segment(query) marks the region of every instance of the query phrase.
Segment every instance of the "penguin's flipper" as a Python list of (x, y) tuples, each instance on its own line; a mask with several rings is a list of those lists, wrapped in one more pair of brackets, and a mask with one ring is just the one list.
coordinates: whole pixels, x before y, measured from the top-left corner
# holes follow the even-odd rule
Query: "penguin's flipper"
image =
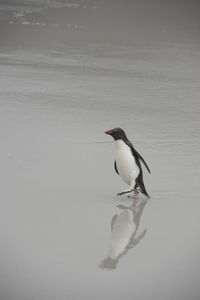
[(150, 174), (151, 174), (151, 172), (147, 164), (141, 155), (136, 151), (136, 154), (138, 157), (143, 163), (147, 169)]
[(147, 164), (143, 158), (135, 149), (130, 141), (126, 142), (126, 144), (131, 148), (132, 154), (142, 161), (145, 166), (150, 174), (151, 174), (150, 170)]
[(115, 159), (114, 166), (115, 170), (118, 175), (119, 175), (119, 173), (117, 167), (116, 161)]

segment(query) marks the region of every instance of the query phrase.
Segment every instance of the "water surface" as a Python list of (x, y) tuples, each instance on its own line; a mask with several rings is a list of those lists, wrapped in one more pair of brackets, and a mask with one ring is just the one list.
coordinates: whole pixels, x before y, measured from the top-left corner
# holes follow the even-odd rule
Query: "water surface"
[[(1, 300), (54, 299), (131, 299), (199, 300), (199, 235), (200, 231), (199, 210), (199, 149), (200, 106), (199, 101), (200, 57), (198, 31), (195, 6), (191, 15), (185, 16), (191, 6), (185, 2), (177, 14), (173, 13), (173, 22), (168, 22), (168, 17), (173, 10), (171, 2), (168, 8), (159, 5), (159, 11), (163, 18), (163, 22), (157, 17), (131, 18), (146, 11), (145, 2), (126, 5), (119, 1), (116, 5), (110, 0), (108, 4), (97, 1), (2, 1), (0, 17), (1, 21), (0, 70), (0, 125), (1, 147), (0, 151), (1, 179), (0, 221), (1, 237), (0, 259), (1, 263), (0, 282)], [(114, 170), (114, 144), (103, 132), (116, 126), (123, 127), (135, 147), (144, 157), (151, 169), (151, 177), (144, 169), (144, 179), (147, 190), (151, 196), (150, 201), (141, 197), (137, 200), (115, 196), (126, 187)], [(153, 9), (158, 3), (153, 1), (149, 9), (157, 16)], [(180, 8), (176, 2), (176, 9)]]

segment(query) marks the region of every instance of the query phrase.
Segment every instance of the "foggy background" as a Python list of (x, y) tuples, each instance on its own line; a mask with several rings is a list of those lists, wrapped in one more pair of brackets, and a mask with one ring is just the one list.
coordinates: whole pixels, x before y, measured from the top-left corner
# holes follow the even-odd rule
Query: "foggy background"
[(155, 0), (147, 1), (145, 0), (131, 1), (126, 0), (122, 2), (117, 0), (99, 1), (95, 0), (81, 1), (28, 0), (20, 1), (14, 1), (6, 0), (1, 2), (1, 47), (11, 47), (19, 49), (37, 49), (42, 47), (46, 49), (49, 47), (59, 49), (65, 46), (69, 46), (73, 43), (81, 43), (82, 47), (88, 43), (102, 43), (115, 44), (119, 46), (132, 45), (139, 42), (143, 43), (168, 42), (197, 42), (199, 39), (199, 1), (170, 1)]
[[(26, 0), (22, 1), (0, 0), (0, 174), (1, 178), (0, 205), (0, 300), (57, 300), (102, 299), (149, 300), (153, 299), (172, 300), (196, 300), (200, 298), (199, 242), (200, 224), (199, 212), (200, 148), (199, 136), (200, 120), (200, 1), (116, 0), (70, 0)], [(148, 200), (141, 196), (136, 200), (116, 196), (117, 192), (123, 191), (126, 187), (114, 170), (114, 146), (110, 137), (104, 135), (104, 131), (118, 126), (122, 127), (137, 150), (144, 157), (151, 170), (152, 176), (144, 170), (145, 187), (152, 198)]]

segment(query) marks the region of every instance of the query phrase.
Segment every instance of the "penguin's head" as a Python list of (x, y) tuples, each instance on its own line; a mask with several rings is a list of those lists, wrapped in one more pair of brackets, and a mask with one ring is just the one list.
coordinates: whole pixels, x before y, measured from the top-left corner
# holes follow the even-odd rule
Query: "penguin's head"
[(123, 129), (119, 128), (113, 128), (113, 129), (105, 131), (105, 134), (111, 135), (114, 139), (115, 140), (121, 140), (119, 139), (123, 140), (126, 140), (127, 138), (125, 133)]

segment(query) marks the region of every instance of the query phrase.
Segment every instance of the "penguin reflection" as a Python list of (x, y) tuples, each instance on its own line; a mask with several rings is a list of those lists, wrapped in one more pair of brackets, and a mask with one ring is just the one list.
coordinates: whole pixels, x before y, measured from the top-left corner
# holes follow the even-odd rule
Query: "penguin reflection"
[(134, 247), (142, 240), (146, 233), (147, 229), (145, 229), (142, 233), (138, 234), (139, 227), (142, 214), (145, 206), (148, 200), (144, 199), (134, 199), (130, 207), (122, 206), (124, 205), (119, 205), (118, 208), (122, 209), (119, 215), (114, 215), (111, 222), (111, 232), (112, 230), (109, 246), (108, 254), (106, 258), (102, 262), (99, 266), (100, 268), (114, 269), (116, 268), (120, 258), (128, 252), (128, 250)]

